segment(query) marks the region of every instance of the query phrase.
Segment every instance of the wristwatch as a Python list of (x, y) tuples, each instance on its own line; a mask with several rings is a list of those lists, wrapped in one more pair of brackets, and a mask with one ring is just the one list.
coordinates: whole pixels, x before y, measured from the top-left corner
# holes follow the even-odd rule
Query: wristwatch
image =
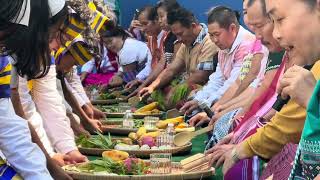
[(240, 160), (236, 151), (236, 147), (234, 147), (231, 152), (232, 158), (232, 159), (236, 164), (239, 160), (240, 162)]

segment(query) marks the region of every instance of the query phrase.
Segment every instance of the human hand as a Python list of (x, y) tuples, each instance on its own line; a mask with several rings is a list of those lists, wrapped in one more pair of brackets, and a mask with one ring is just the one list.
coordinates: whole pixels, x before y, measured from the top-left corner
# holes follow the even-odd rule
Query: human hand
[(225, 153), (229, 151), (230, 150), (236, 146), (232, 144), (225, 144), (223, 145), (216, 145), (212, 148), (207, 151), (206, 154), (206, 155), (210, 155), (211, 158), (209, 162), (210, 166), (215, 165), (215, 167), (219, 167), (220, 166), (224, 163), (225, 159)]
[(106, 117), (106, 115), (100, 110), (93, 106), (92, 105), (92, 109), (94, 114), (93, 118), (96, 119), (105, 119)]
[(200, 126), (205, 123), (208, 123), (209, 121), (210, 120), (205, 112), (200, 112), (202, 113), (199, 113), (192, 117), (189, 121), (190, 126), (196, 127)]
[(185, 113), (187, 114), (191, 114), (193, 110), (199, 107), (198, 101), (194, 100), (192, 100), (187, 102), (186, 102), (180, 110), (180, 111)]
[(130, 89), (136, 86), (138, 86), (143, 82), (140, 80), (136, 79), (134, 80), (130, 81), (132, 82), (127, 83), (125, 87), (126, 89)]
[(310, 99), (312, 95), (317, 82), (313, 74), (309, 71), (299, 66), (293, 66), (287, 70), (280, 81), (279, 86), (277, 90), (279, 94), (281, 94), (282, 98), (286, 99), (289, 96), (296, 102), (300, 105), (304, 107), (307, 107)]
[(146, 87), (140, 90), (138, 94), (138, 96), (142, 98), (143, 99), (146, 97), (150, 96), (154, 91), (154, 88), (150, 86)]

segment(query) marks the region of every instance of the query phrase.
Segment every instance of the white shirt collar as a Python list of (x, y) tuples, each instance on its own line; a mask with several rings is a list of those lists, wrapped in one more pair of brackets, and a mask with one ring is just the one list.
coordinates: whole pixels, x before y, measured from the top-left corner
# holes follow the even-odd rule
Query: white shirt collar
[(229, 52), (227, 53), (232, 53), (238, 46), (239, 45), (242, 43), (246, 36), (248, 36), (248, 34), (252, 34), (251, 33), (240, 25), (240, 27), (238, 33), (234, 42), (232, 45), (231, 49), (227, 51)]

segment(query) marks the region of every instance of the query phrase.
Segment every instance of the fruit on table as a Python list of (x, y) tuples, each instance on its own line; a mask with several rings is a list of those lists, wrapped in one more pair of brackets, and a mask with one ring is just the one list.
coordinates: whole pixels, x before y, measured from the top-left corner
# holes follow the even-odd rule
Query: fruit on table
[(167, 119), (163, 121), (159, 121), (156, 125), (157, 128), (161, 129), (165, 129), (168, 125), (169, 123), (178, 124), (183, 122), (184, 120), (183, 116), (179, 116), (179, 117), (168, 119)]
[(126, 144), (131, 145), (133, 144), (132, 139), (128, 138), (125, 138), (121, 139), (122, 142)]
[(115, 150), (110, 150), (112, 151), (105, 151), (102, 153), (102, 157), (109, 158), (115, 161), (122, 161), (128, 158), (129, 158), (129, 154), (127, 152)]
[(140, 127), (137, 132), (136, 135), (137, 133), (138, 138), (142, 137), (143, 135), (147, 133), (147, 131), (145, 127), (143, 126), (144, 127)]
[(175, 127), (178, 128), (187, 128), (188, 126), (188, 124), (184, 122), (180, 123)]
[(151, 147), (155, 146), (155, 141), (153, 137), (149, 136), (145, 136), (141, 138), (141, 144), (142, 146), (145, 145), (149, 145), (147, 146)]
[(142, 136), (140, 139), (144, 137), (149, 136), (153, 138), (155, 138), (160, 135), (160, 131), (153, 131), (155, 132), (150, 132), (143, 135)]
[(143, 113), (147, 111), (151, 111), (157, 108), (158, 104), (158, 102), (154, 102), (152, 103), (142, 107), (139, 109), (134, 112), (136, 113)]
[(195, 127), (189, 127), (187, 128), (175, 128), (176, 133), (183, 132), (194, 132), (195, 131)]
[(138, 140), (138, 138), (137, 133), (132, 132), (130, 133), (129, 133), (128, 137), (133, 140), (136, 141), (134, 140)]
[(150, 111), (138, 112), (133, 113), (136, 115), (151, 115), (160, 114), (161, 111), (157, 109), (154, 109)]

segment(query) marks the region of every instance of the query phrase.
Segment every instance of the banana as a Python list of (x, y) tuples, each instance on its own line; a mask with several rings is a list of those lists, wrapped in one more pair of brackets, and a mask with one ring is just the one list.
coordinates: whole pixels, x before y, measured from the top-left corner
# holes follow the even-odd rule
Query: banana
[(155, 132), (150, 132), (145, 134), (140, 137), (142, 138), (148, 136), (155, 138), (160, 135), (160, 131), (153, 131)]
[(179, 116), (179, 117), (168, 119), (167, 119), (163, 121), (159, 121), (156, 125), (157, 128), (161, 129), (165, 129), (168, 125), (170, 123), (172, 123), (176, 125), (183, 122), (184, 120), (183, 116)]
[(141, 109), (136, 110), (135, 113), (142, 113), (148, 111), (152, 111), (152, 110), (157, 108), (158, 104), (158, 102), (154, 102), (152, 103), (140, 108)]
[(147, 133), (147, 131), (145, 127), (143, 126), (144, 127), (140, 127), (138, 130), (136, 134), (137, 134), (138, 138), (140, 138), (142, 136)]

